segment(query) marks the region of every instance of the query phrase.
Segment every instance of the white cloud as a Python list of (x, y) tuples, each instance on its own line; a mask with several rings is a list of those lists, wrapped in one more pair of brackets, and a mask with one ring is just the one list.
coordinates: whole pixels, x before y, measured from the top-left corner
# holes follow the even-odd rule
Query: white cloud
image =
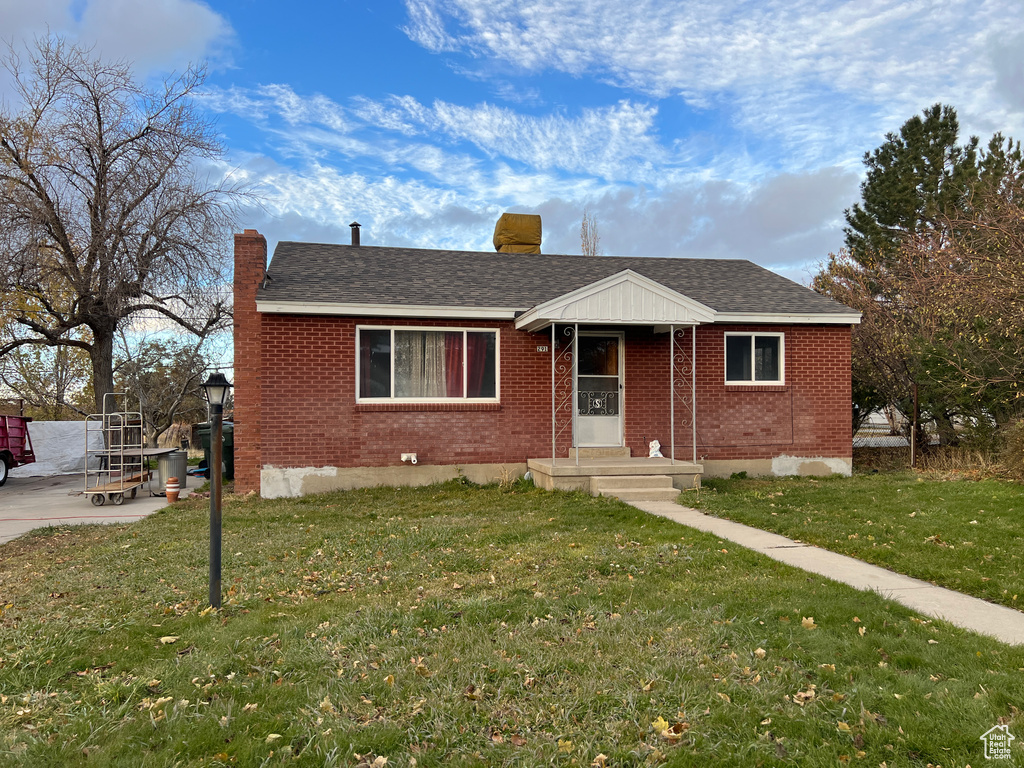
[(301, 96), (287, 85), (273, 84), (251, 89), (211, 90), (201, 98), (206, 106), (216, 111), (230, 112), (260, 124), (287, 156), (324, 160), (327, 153), (336, 152), (348, 158), (372, 157), (391, 165), (393, 173), (411, 169), (430, 175), (440, 183), (491, 190), (515, 189), (520, 179), (534, 190), (561, 184), (572, 186), (564, 177), (566, 173), (586, 178), (585, 186), (590, 189), (609, 182), (663, 184), (684, 171), (678, 161), (680, 147), (667, 148), (659, 142), (655, 129), (656, 108), (624, 101), (610, 107), (580, 110), (578, 115), (553, 114), (533, 116), (488, 104), (464, 106), (438, 100), (428, 106), (407, 95), (380, 101), (356, 97), (348, 109), (321, 95)]
[(664, 175), (673, 159), (654, 134), (655, 107), (623, 101), (614, 106), (581, 110), (579, 117), (553, 114), (537, 117), (487, 103), (467, 107), (438, 100), (428, 107), (409, 97), (396, 98), (385, 104), (365, 100), (361, 102), (360, 116), (379, 127), (408, 134), (440, 134), (456, 141), (468, 141), (491, 157), (503, 157), (536, 169), (558, 169), (608, 179), (652, 182), (656, 175)]
[[(619, 189), (586, 201), (597, 220), (604, 254), (647, 256), (681, 256), (749, 259), (788, 273), (801, 275), (805, 266), (820, 259), (842, 245), (842, 211), (856, 195), (858, 175), (840, 168), (830, 167), (803, 174), (780, 174), (746, 186), (722, 178), (675, 185), (658, 190), (641, 189)], [(578, 252), (582, 204), (577, 198), (547, 200), (536, 208), (544, 217), (546, 247), (553, 252)]]
[[(1007, 32), (1024, 26), (1024, 5), (1014, 0), (856, 0), (841, 2), (811, 0), (759, 3), (719, 0), (668, 2), (654, 0), (482, 0), (408, 0), (410, 38), (430, 50), (459, 50), (476, 59), (484, 70), (496, 61), (528, 75), (556, 71), (580, 77), (603, 79), (619, 87), (656, 98), (679, 95), (696, 109), (724, 108), (736, 125), (763, 135), (769, 131), (785, 149), (799, 147), (807, 163), (814, 165), (841, 146), (861, 145), (867, 135), (879, 135), (935, 101), (945, 100), (958, 106), (965, 126), (984, 122), (992, 109), (1016, 114), (1008, 129), (1019, 131), (1024, 116), (1014, 75), (1020, 67), (1020, 48), (1007, 39)], [(984, 55), (988, 40), (1006, 41), (992, 45), (994, 56)]]
[(183, 69), (188, 64), (210, 59), (220, 61), (227, 55), (226, 48), (232, 43), (233, 31), (227, 20), (204, 3), (196, 0), (25, 0), (0, 0), (0, 17), (3, 21), (2, 37), (18, 47), (48, 33), (65, 35), (88, 47), (95, 46), (96, 52), (108, 59), (126, 58), (134, 62), (137, 71), (145, 75)]

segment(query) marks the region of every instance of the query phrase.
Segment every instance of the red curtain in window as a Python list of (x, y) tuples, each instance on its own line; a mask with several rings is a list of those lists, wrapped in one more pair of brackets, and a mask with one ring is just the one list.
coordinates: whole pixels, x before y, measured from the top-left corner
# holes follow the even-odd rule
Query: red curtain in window
[(446, 396), (450, 398), (454, 397), (459, 398), (463, 396), (463, 332), (445, 332), (445, 370)]
[(467, 333), (467, 362), (468, 370), (467, 375), (468, 397), (480, 397), (486, 368), (489, 334), (479, 333)]

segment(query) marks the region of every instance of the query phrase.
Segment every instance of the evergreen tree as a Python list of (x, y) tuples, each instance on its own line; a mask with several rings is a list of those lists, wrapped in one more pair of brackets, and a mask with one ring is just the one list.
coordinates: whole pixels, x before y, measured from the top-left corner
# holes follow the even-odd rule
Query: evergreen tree
[(889, 255), (899, 248), (907, 236), (921, 235), (940, 227), (943, 218), (961, 207), (979, 177), (978, 138), (972, 137), (962, 146), (958, 144), (959, 124), (954, 107), (936, 104), (905, 122), (898, 133), (888, 133), (884, 144), (863, 156), (868, 175), (861, 185), (862, 202), (846, 210), (846, 247), (856, 262), (867, 265), (876, 261), (884, 263)]

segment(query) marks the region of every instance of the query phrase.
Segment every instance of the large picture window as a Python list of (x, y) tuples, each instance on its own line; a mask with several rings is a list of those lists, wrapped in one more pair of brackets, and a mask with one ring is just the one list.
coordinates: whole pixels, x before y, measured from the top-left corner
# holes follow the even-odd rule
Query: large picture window
[(753, 334), (747, 333), (726, 333), (725, 338), (726, 384), (780, 384), (784, 382), (784, 338), (782, 333)]
[(496, 400), (498, 376), (497, 345), (497, 330), (471, 330), (362, 327), (357, 329), (358, 361), (358, 400), (438, 401), (443, 400)]

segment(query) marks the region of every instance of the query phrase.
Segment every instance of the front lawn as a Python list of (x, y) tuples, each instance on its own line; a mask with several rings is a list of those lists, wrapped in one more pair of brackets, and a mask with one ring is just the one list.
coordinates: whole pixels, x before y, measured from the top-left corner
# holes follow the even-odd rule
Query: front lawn
[(1020, 484), (991, 480), (975, 482), (927, 478), (908, 473), (898, 474), (872, 474), (816, 479), (805, 478), (708, 480), (697, 501), (689, 494), (683, 501), (712, 514), (810, 543), (987, 600), (1020, 609), (1024, 606), (1024, 496)]
[(226, 499), (224, 551), (226, 606), (220, 614), (205, 611), (207, 548), (206, 509), (201, 501), (187, 502), (128, 527), (55, 529), (4, 545), (0, 555), (0, 765), (261, 766), (365, 766), (489, 766), (924, 765), (960, 766), (983, 763), (981, 734), (1001, 721), (1023, 737), (1024, 651), (919, 617), (896, 604), (819, 578), (611, 500), (517, 488), (513, 492), (451, 484), (411, 490), (375, 489), (292, 500)]

